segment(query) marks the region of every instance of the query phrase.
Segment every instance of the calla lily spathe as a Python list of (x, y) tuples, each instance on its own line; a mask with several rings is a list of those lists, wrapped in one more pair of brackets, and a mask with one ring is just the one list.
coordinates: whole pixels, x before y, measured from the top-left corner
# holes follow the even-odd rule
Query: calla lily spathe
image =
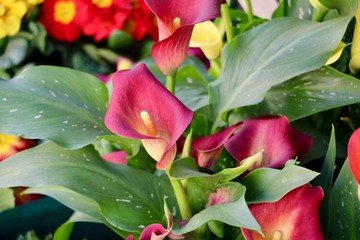
[(232, 137), (225, 143), (225, 147), (228, 151), (238, 162), (263, 150), (263, 155), (262, 159), (254, 164), (253, 169), (261, 167), (280, 167), (287, 161), (292, 158), (302, 158), (309, 150), (312, 143), (312, 139), (311, 137), (301, 133), (291, 127), (288, 119), (284, 116), (281, 117), (273, 118), (251, 119), (245, 120), (242, 126), (233, 137)]
[(242, 124), (242, 122), (240, 122), (227, 128), (219, 132), (209, 136), (196, 138), (193, 142), (192, 151), (192, 155), (195, 159), (197, 161), (197, 165), (201, 167), (213, 170), (214, 166), (220, 155), (224, 147), (224, 144), (232, 135)]
[(192, 120), (193, 112), (184, 105), (159, 82), (152, 74), (144, 64), (139, 64), (132, 70), (126, 70), (117, 72), (113, 78), (113, 92), (109, 107), (105, 117), (105, 123), (108, 128), (115, 133), (121, 136), (140, 140), (150, 156), (154, 158), (157, 162), (156, 167), (161, 170), (165, 170), (170, 166), (176, 155), (176, 142)]
[(215, 24), (211, 21), (207, 21), (195, 25), (192, 34), (190, 42), (190, 47), (196, 47), (200, 48), (208, 60), (213, 60), (219, 57), (221, 51), (222, 45), (221, 34), (219, 30)]
[(156, 64), (164, 75), (172, 75), (176, 70), (184, 61), (188, 52), (189, 44), (193, 29), (195, 24), (203, 22), (220, 16), (220, 5), (225, 1), (221, 0), (199, 0), (195, 1), (191, 0), (144, 0), (156, 16), (159, 29), (159, 41), (153, 45), (152, 51), (152, 55)]
[(348, 160), (350, 169), (353, 176), (356, 181), (357, 181), (358, 185), (358, 195), (360, 200), (360, 128), (359, 128), (352, 134), (349, 140), (348, 145)]
[(260, 240), (264, 239), (283, 240), (287, 239), (295, 240), (312, 239), (320, 240), (324, 238), (320, 222), (320, 205), (324, 195), (323, 190), (319, 187), (312, 187), (308, 184), (297, 188), (288, 193), (277, 202), (269, 203), (262, 203), (251, 205), (249, 206), (250, 210), (260, 225), (265, 236), (265, 238), (253, 231), (246, 229), (242, 229), (242, 232), (246, 240)]

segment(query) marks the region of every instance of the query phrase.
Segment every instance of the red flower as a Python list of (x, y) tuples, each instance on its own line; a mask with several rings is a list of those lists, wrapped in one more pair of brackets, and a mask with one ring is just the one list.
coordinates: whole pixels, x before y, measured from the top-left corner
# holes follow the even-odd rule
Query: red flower
[(261, 227), (264, 234), (265, 238), (253, 231), (246, 229), (242, 229), (242, 232), (246, 240), (279, 239), (299, 240), (310, 239), (320, 240), (324, 238), (320, 222), (320, 205), (324, 195), (323, 190), (319, 187), (312, 187), (307, 184), (295, 189), (288, 193), (282, 198), (279, 201), (271, 203), (261, 203), (248, 206)]
[(263, 156), (261, 161), (255, 163), (253, 168), (266, 167), (277, 167), (281, 166), (290, 159), (296, 157), (302, 158), (310, 149), (312, 142), (311, 137), (301, 133), (291, 127), (288, 119), (284, 116), (276, 118), (260, 119), (251, 119), (245, 120), (238, 132), (225, 143), (225, 147), (228, 151), (238, 162), (263, 150)]
[(92, 0), (91, 3), (86, 4), (88, 9), (84, 13), (83, 20), (82, 22), (84, 23), (82, 27), (84, 35), (88, 36), (92, 36), (96, 42), (100, 41), (106, 38), (110, 35), (112, 31), (122, 29), (126, 20), (128, 19), (131, 9), (131, 0)]
[(217, 133), (210, 136), (194, 139), (193, 144), (193, 149), (192, 156), (196, 159), (198, 166), (206, 168), (212, 170), (214, 166), (216, 161), (220, 155), (222, 150), (223, 150), (224, 144), (237, 129), (241, 126), (242, 122), (236, 124)]
[(132, 70), (125, 70), (116, 73), (113, 78), (113, 92), (108, 110), (105, 117), (105, 124), (110, 130), (119, 135), (127, 138), (140, 139), (150, 156), (154, 158), (157, 162), (156, 167), (162, 171), (170, 166), (176, 155), (176, 142), (182, 134), (192, 119), (193, 112), (184, 105), (157, 80), (147, 68), (144, 64), (139, 64)]
[(156, 22), (156, 18), (155, 16), (148, 7), (143, 0), (133, 0), (133, 8), (127, 21), (124, 28), (124, 31), (128, 32), (134, 39), (139, 41), (143, 39), (146, 35), (150, 35), (153, 40), (158, 41), (158, 30)]
[(195, 24), (209, 20), (218, 17), (220, 14), (220, 6), (223, 2), (223, 0), (172, 0), (144, 0), (157, 18), (159, 30), (159, 41), (153, 45), (152, 54), (154, 60), (164, 75), (171, 75), (185, 60), (188, 50), (193, 28)]
[(80, 0), (47, 0), (42, 3), (40, 22), (44, 25), (46, 30), (49, 35), (59, 41), (73, 42), (79, 38), (81, 34), (81, 30), (79, 27), (79, 18), (83, 11), (84, 4), (81, 3)]

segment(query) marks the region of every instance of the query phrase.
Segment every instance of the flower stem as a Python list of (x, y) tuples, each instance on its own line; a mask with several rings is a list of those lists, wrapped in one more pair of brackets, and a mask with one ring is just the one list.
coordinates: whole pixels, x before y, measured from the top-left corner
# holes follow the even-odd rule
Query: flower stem
[(175, 94), (176, 77), (176, 71), (174, 74), (170, 75), (169, 74), (166, 78), (166, 86), (169, 91), (174, 94)]
[(254, 18), (252, 8), (251, 0), (246, 0), (247, 10), (248, 21), (249, 23), (253, 21)]
[(233, 39), (233, 35), (232, 24), (231, 18), (229, 10), (229, 7), (227, 3), (225, 3), (221, 5), (221, 13), (223, 20), (225, 24), (225, 28), (227, 40), (228, 42), (232, 40)]
[(322, 22), (324, 19), (324, 18), (328, 11), (328, 9), (324, 8), (325, 9), (320, 8), (322, 9), (317, 9), (315, 10), (315, 14), (313, 16), (313, 20), (318, 22)]
[(190, 209), (185, 191), (180, 181), (174, 179), (170, 174), (169, 169), (165, 171), (170, 181), (174, 191), (178, 204), (180, 211), (181, 216), (183, 220), (189, 220), (192, 216), (191, 210)]

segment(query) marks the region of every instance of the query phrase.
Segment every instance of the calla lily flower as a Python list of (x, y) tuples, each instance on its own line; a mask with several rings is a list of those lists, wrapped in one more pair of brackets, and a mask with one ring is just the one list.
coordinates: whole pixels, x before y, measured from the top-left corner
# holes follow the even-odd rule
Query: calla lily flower
[(172, 233), (173, 222), (171, 213), (166, 204), (165, 204), (164, 208), (166, 220), (167, 222), (167, 228), (163, 228), (162, 224), (156, 223), (150, 225), (145, 228), (142, 232), (140, 236), (139, 240), (162, 240), (168, 237), (171, 239), (183, 239), (185, 238), (181, 235), (176, 235)]
[(344, 49), (347, 45), (342, 40), (337, 47), (335, 51), (331, 57), (329, 58), (325, 64), (325, 65), (329, 65), (337, 61), (340, 57)]
[(265, 236), (265, 238), (253, 231), (246, 229), (242, 229), (242, 232), (246, 240), (254, 240), (271, 239), (275, 240), (290, 239), (294, 240), (299, 239), (315, 239), (319, 240), (324, 238), (320, 222), (320, 205), (324, 195), (323, 190), (319, 187), (312, 187), (308, 184), (297, 188), (288, 193), (282, 198), (279, 201), (271, 203), (261, 203), (248, 206), (253, 215), (260, 225)]
[(204, 54), (209, 60), (213, 60), (219, 57), (221, 50), (222, 46), (221, 35), (219, 30), (216, 26), (212, 21), (207, 21), (195, 25), (194, 28), (191, 38), (190, 43), (190, 47), (197, 47), (201, 49)]
[(311, 137), (301, 133), (291, 127), (288, 119), (284, 116), (276, 118), (258, 119), (251, 119), (245, 120), (242, 126), (235, 135), (228, 140), (225, 144), (225, 147), (228, 151), (238, 162), (263, 150), (263, 155), (262, 159), (254, 164), (252, 169), (263, 167), (277, 167), (281, 166), (290, 159), (295, 157), (302, 158), (309, 150), (312, 143), (312, 139)]
[(349, 63), (349, 67), (352, 73), (358, 74), (360, 71), (360, 6), (359, 6), (355, 15), (356, 20), (354, 30), (352, 43), (351, 48), (351, 58)]
[(126, 156), (127, 158), (128, 154), (124, 151), (116, 151), (107, 154), (101, 157), (105, 160), (109, 162), (125, 165), (127, 164)]
[(105, 124), (110, 130), (119, 135), (127, 138), (140, 139), (145, 148), (151, 157), (157, 161), (156, 167), (161, 170), (167, 169), (172, 163), (176, 154), (176, 142), (191, 121), (194, 113), (184, 105), (159, 82), (152, 74), (144, 64), (139, 64), (132, 70), (126, 70), (117, 72), (113, 78), (113, 92), (109, 107), (105, 117)]
[(164, 75), (172, 75), (176, 70), (184, 61), (188, 52), (189, 44), (193, 29), (195, 24), (203, 22), (220, 16), (220, 5), (225, 1), (221, 0), (196, 0), (198, 1), (186, 0), (179, 1), (175, 0), (145, 0), (146, 3), (156, 16), (159, 29), (159, 41), (153, 45), (152, 51), (152, 55), (156, 64)]
[(360, 198), (360, 128), (359, 128), (352, 134), (349, 140), (348, 145), (348, 160), (350, 169), (354, 177), (358, 184), (358, 190), (359, 200)]
[(198, 166), (212, 170), (214, 167), (216, 161), (219, 157), (224, 146), (224, 144), (237, 129), (241, 126), (242, 122), (240, 122), (215, 134), (205, 137), (201, 137), (194, 139), (192, 146), (193, 150), (192, 155), (196, 160)]

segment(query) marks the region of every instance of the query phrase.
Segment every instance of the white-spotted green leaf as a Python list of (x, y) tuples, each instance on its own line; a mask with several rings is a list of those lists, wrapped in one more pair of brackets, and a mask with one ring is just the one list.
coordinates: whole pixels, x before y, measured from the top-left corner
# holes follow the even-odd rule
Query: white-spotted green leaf
[(269, 168), (262, 168), (256, 169), (252, 171), (245, 177), (240, 181), (247, 189), (246, 199), (248, 203), (274, 202), (278, 200), (290, 191), (309, 182), (316, 177), (318, 173), (305, 168), (294, 165), (287, 164), (282, 170), (273, 169)]
[(30, 67), (23, 71), (13, 79), (5, 81), (0, 80), (0, 132), (12, 135), (20, 135), (27, 138), (44, 139), (49, 139), (64, 147), (73, 149), (82, 147), (92, 142), (101, 135), (111, 134), (104, 125), (103, 119), (107, 109), (108, 95), (106, 87), (103, 83), (93, 76), (85, 73), (65, 68), (49, 66)]
[(330, 67), (321, 67), (323, 68), (296, 77), (284, 83), (271, 88), (262, 102), (256, 105), (245, 108), (243, 109), (251, 116), (257, 116), (266, 114), (285, 115), (292, 121), (311, 115), (315, 113), (355, 103), (360, 102), (360, 81), (357, 79), (346, 74), (344, 74)]
[(336, 153), (336, 148), (335, 131), (333, 126), (330, 139), (329, 146), (326, 155), (325, 160), (322, 167), (320, 175), (316, 178), (313, 184), (315, 186), (321, 186), (324, 192), (324, 198), (321, 204), (320, 212), (321, 216), (322, 227), (325, 234), (325, 238), (328, 238), (329, 230), (329, 219), (330, 201), (330, 197), (331, 189), (333, 181), (333, 176), (335, 167)]
[(189, 108), (193, 111), (195, 111), (208, 104), (208, 82), (200, 72), (192, 65), (187, 65), (181, 68), (180, 68), (176, 75), (176, 88), (175, 92), (177, 97)]
[(291, 18), (280, 18), (269, 21), (251, 30), (239, 35), (226, 45), (222, 52), (222, 71), (220, 79), (210, 84), (210, 101), (211, 113), (215, 122), (214, 123), (213, 130), (221, 124), (221, 119), (223, 113), (232, 109), (256, 104), (262, 101), (266, 93), (271, 87), (286, 81), (294, 77), (321, 67), (331, 55), (338, 45), (343, 36), (348, 24), (357, 8), (357, 0), (348, 1), (342, 5), (350, 5), (351, 12), (347, 12), (348, 8), (344, 8), (342, 17), (319, 23)]
[(121, 232), (126, 231), (139, 235), (145, 226), (154, 223), (161, 223), (163, 215), (163, 204), (164, 196), (168, 196), (167, 202), (172, 211), (177, 212), (177, 207), (174, 200), (172, 187), (166, 178), (158, 177), (148, 173), (125, 166), (106, 163), (91, 146), (77, 150), (66, 150), (51, 142), (47, 142), (37, 147), (19, 153), (0, 163), (0, 187), (22, 186), (37, 187), (33, 191), (48, 194), (69, 207), (99, 220), (117, 229)]
[(347, 240), (356, 240), (360, 238), (360, 201), (358, 197), (358, 185), (356, 181), (353, 177), (350, 170), (349, 166), (348, 161), (345, 161), (341, 170), (333, 186), (332, 191), (330, 197), (330, 227), (331, 235), (332, 239)]
[(245, 192), (246, 188), (238, 183), (232, 182), (232, 184), (237, 186), (238, 190), (237, 194), (240, 196), (239, 199), (233, 202), (215, 205), (210, 207), (206, 208), (192, 217), (188, 223), (182, 228), (173, 230), (175, 234), (181, 234), (189, 232), (199, 228), (204, 224), (208, 222), (213, 220), (220, 221), (233, 226), (250, 229), (255, 231), (261, 234), (261, 228), (251, 213), (245, 201)]

